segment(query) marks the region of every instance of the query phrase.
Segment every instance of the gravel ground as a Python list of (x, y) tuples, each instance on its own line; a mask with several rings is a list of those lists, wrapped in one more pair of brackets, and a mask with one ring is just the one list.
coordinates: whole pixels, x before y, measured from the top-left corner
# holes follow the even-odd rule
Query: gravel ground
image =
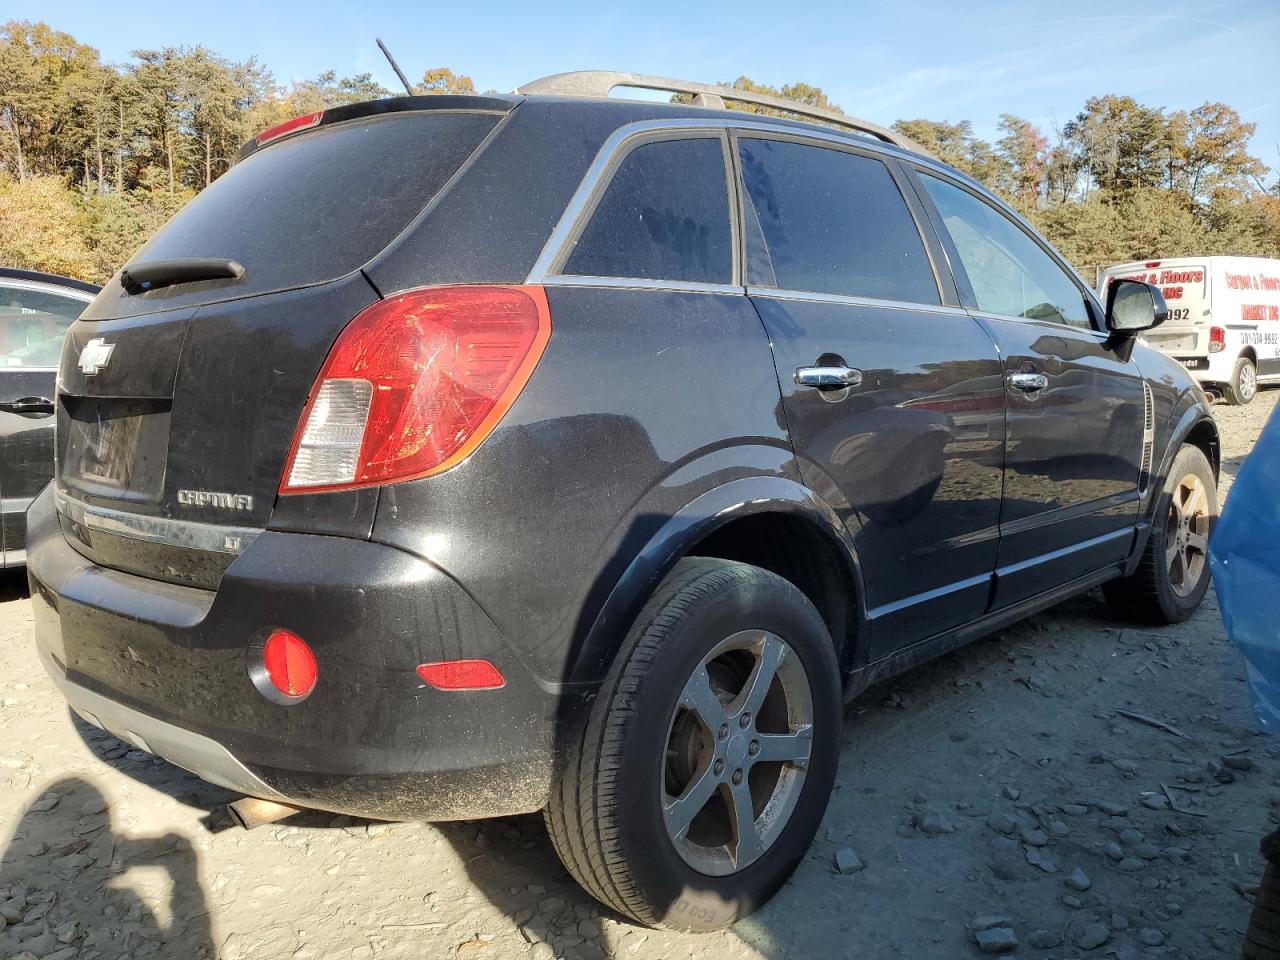
[[(1150, 629), (1116, 622), (1097, 594), (1079, 598), (874, 689), (847, 709), (838, 788), (812, 852), (773, 903), (729, 932), (697, 938), (642, 930), (601, 910), (560, 869), (538, 817), (439, 825), (374, 823), (311, 813), (249, 833), (233, 827), (221, 806), (231, 795), (73, 720), (37, 664), (30, 638), (30, 609), (21, 577), (0, 585), (0, 958), (436, 958), (761, 957), (964, 958), (1016, 938), (1019, 957), (1237, 957), (1260, 864), (1256, 842), (1280, 817), (1280, 749), (1253, 728), (1240, 661), (1226, 642), (1212, 595), (1198, 616), (1177, 628)], [(1248, 408), (1215, 407), (1225, 438), (1224, 484), (1229, 484), (1280, 394), (1269, 390)], [(1162, 721), (1163, 729), (1141, 723), (1121, 711)]]

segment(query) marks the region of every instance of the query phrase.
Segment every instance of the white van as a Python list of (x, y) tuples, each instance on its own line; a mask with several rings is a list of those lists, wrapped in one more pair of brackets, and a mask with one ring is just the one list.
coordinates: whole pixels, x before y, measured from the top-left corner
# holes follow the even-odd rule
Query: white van
[(1101, 272), (1099, 294), (1104, 300), (1109, 282), (1116, 277), (1140, 279), (1161, 288), (1169, 308), (1169, 320), (1144, 336), (1145, 342), (1182, 363), (1205, 388), (1234, 404), (1247, 404), (1253, 399), (1260, 384), (1280, 383), (1280, 260), (1257, 257), (1212, 256), (1153, 260), (1115, 265)]

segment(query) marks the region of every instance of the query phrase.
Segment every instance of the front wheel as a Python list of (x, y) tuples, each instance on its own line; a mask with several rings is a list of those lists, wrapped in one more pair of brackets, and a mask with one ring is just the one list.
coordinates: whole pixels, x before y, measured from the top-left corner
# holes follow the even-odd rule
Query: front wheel
[(1248, 356), (1241, 356), (1236, 362), (1231, 379), (1225, 386), (1224, 397), (1230, 405), (1246, 405), (1253, 400), (1257, 392), (1257, 373), (1255, 364)]
[(1208, 588), (1209, 574), (1207, 549), (1209, 537), (1218, 515), (1216, 484), (1211, 465), (1201, 450), (1185, 443), (1176, 456), (1156, 504), (1150, 535), (1137, 569), (1133, 575), (1104, 583), (1104, 593), (1113, 606), (1156, 624), (1170, 624), (1186, 620), (1198, 609)]
[(735, 562), (690, 557), (677, 564), (638, 617), (596, 699), (580, 737), (573, 744), (545, 819), (558, 854), (581, 885), (605, 904), (645, 925), (700, 932), (725, 928), (766, 902), (790, 875), (809, 847), (828, 802), (837, 764), (842, 699), (837, 659), (826, 626), (811, 602), (791, 583), (763, 569)]

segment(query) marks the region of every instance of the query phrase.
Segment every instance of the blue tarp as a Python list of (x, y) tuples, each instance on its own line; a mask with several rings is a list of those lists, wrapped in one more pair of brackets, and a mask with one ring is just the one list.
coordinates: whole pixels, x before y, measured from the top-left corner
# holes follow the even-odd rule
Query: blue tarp
[(1280, 732), (1280, 408), (1271, 416), (1254, 449), (1236, 477), (1209, 545), (1210, 566), (1224, 623), (1229, 637), (1243, 654), (1251, 697), (1261, 726), (1271, 732)]

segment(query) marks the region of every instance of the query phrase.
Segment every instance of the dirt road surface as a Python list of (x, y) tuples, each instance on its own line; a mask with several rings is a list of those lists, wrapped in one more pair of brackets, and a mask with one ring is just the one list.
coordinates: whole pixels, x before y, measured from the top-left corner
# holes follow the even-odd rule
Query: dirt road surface
[[(0, 957), (77, 958), (466, 958), (743, 958), (756, 957), (961, 958), (982, 955), (971, 934), (974, 923), (1013, 931), (1016, 957), (1238, 958), (1254, 885), (1261, 872), (1256, 843), (1280, 815), (1280, 745), (1255, 731), (1238, 656), (1226, 641), (1212, 595), (1196, 618), (1178, 627), (1153, 629), (1117, 621), (1096, 594), (1072, 601), (870, 691), (846, 710), (838, 787), (812, 852), (774, 902), (729, 932), (700, 937), (643, 930), (601, 910), (562, 871), (537, 817), (473, 823), (388, 825), (311, 813), (248, 833), (232, 826), (222, 807), (229, 794), (73, 719), (40, 668), (31, 646), (29, 602), (20, 576), (0, 586)], [(1248, 408), (1215, 407), (1224, 437), (1224, 484), (1229, 484), (1280, 394), (1267, 390)], [(1169, 724), (1157, 729), (1120, 711)]]

